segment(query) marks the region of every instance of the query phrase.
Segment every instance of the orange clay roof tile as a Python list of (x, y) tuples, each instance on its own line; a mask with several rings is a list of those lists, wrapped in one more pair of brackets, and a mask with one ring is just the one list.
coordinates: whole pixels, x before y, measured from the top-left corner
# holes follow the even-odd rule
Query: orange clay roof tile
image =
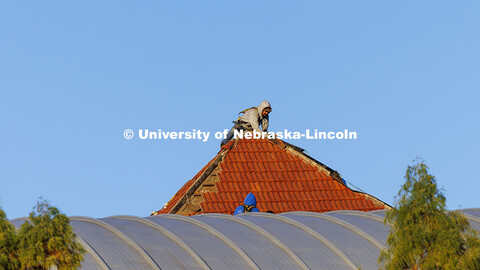
[[(219, 166), (220, 171), (216, 172), (219, 180), (215, 183), (216, 191), (208, 191), (202, 192), (201, 213), (220, 213), (231, 214), (237, 206), (243, 204), (243, 200), (250, 191), (257, 197), (257, 207), (262, 211), (270, 210), (276, 213), (292, 211), (305, 211), (322, 212), (345, 209), (367, 211), (389, 208), (388, 205), (369, 195), (351, 190), (343, 183), (331, 176), (332, 170), (315, 160), (294, 149), (294, 146), (286, 146), (282, 143), (275, 143), (266, 139), (241, 139), (231, 141), (202, 170), (183, 186), (166, 206), (157, 213), (173, 213), (172, 210), (181, 200), (207, 170), (211, 166)], [(224, 155), (217, 165), (213, 162), (220, 155)]]

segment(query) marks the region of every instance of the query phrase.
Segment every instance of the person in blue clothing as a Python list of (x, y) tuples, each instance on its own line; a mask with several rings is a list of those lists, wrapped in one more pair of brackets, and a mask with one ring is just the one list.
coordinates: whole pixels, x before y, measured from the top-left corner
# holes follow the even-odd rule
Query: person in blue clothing
[(259, 210), (256, 206), (257, 202), (255, 197), (254, 194), (250, 193), (245, 197), (244, 204), (237, 207), (234, 212), (234, 215), (240, 214), (246, 212), (259, 212)]

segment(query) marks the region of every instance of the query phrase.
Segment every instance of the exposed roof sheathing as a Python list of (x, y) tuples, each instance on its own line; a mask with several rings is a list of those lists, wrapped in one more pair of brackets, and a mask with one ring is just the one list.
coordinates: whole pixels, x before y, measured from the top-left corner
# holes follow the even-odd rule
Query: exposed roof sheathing
[(230, 141), (196, 176), (185, 184), (168, 203), (165, 207), (155, 213), (158, 214), (173, 214), (192, 215), (206, 213), (218, 213), (231, 214), (238, 205), (242, 204), (246, 195), (251, 192), (257, 197), (257, 207), (262, 211), (272, 211), (276, 213), (295, 211), (325, 212), (339, 210), (353, 210), (368, 211), (391, 208), (386, 204), (370, 195), (352, 190), (347, 187), (337, 172), (316, 160), (303, 153), (303, 149), (279, 140), (259, 139), (240, 139)]

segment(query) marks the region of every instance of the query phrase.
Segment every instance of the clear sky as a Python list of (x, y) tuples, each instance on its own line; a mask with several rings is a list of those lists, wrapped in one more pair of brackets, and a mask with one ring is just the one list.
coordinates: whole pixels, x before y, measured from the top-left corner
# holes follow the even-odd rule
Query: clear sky
[(69, 215), (100, 217), (122, 214), (145, 216), (160, 208), (219, 151), (219, 141), (211, 138), (206, 142), (195, 140), (126, 140), (123, 136), (124, 129), (145, 129), (171, 131), (220, 131), (231, 127), (239, 111), (259, 104), (266, 98), (272, 105), (270, 131), (317, 129), (324, 131), (350, 130), (358, 132), (358, 140), (286, 140), (307, 150), (311, 156), (339, 172), (346, 180), (391, 205), (403, 181), (406, 168), (417, 156), (423, 158), (445, 191), (448, 209), (480, 207), (479, 191), (480, 113), (480, 1), (304, 1), (0, 1), (0, 205), (10, 218), (27, 216), (40, 195)]

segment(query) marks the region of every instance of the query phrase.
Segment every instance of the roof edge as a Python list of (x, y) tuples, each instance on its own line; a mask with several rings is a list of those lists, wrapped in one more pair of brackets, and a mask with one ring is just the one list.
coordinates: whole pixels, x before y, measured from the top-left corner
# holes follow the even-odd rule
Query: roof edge
[(307, 154), (303, 148), (297, 146), (282, 140), (282, 141), (286, 148), (304, 159), (308, 160), (314, 163), (328, 172), (329, 176), (353, 192), (361, 194), (372, 200), (377, 204), (382, 204), (387, 206), (387, 209), (391, 209), (393, 207), (387, 203), (386, 203), (374, 196), (368, 193), (351, 189), (344, 181), (341, 177), (339, 173), (326, 165)]
[(193, 195), (194, 193), (203, 183), (214, 170), (223, 159), (231, 146), (226, 148), (222, 148), (215, 158), (207, 167), (202, 174), (198, 176), (194, 182), (182, 196), (168, 212), (168, 213), (172, 214), (176, 214), (180, 209), (187, 201), (187, 198)]

